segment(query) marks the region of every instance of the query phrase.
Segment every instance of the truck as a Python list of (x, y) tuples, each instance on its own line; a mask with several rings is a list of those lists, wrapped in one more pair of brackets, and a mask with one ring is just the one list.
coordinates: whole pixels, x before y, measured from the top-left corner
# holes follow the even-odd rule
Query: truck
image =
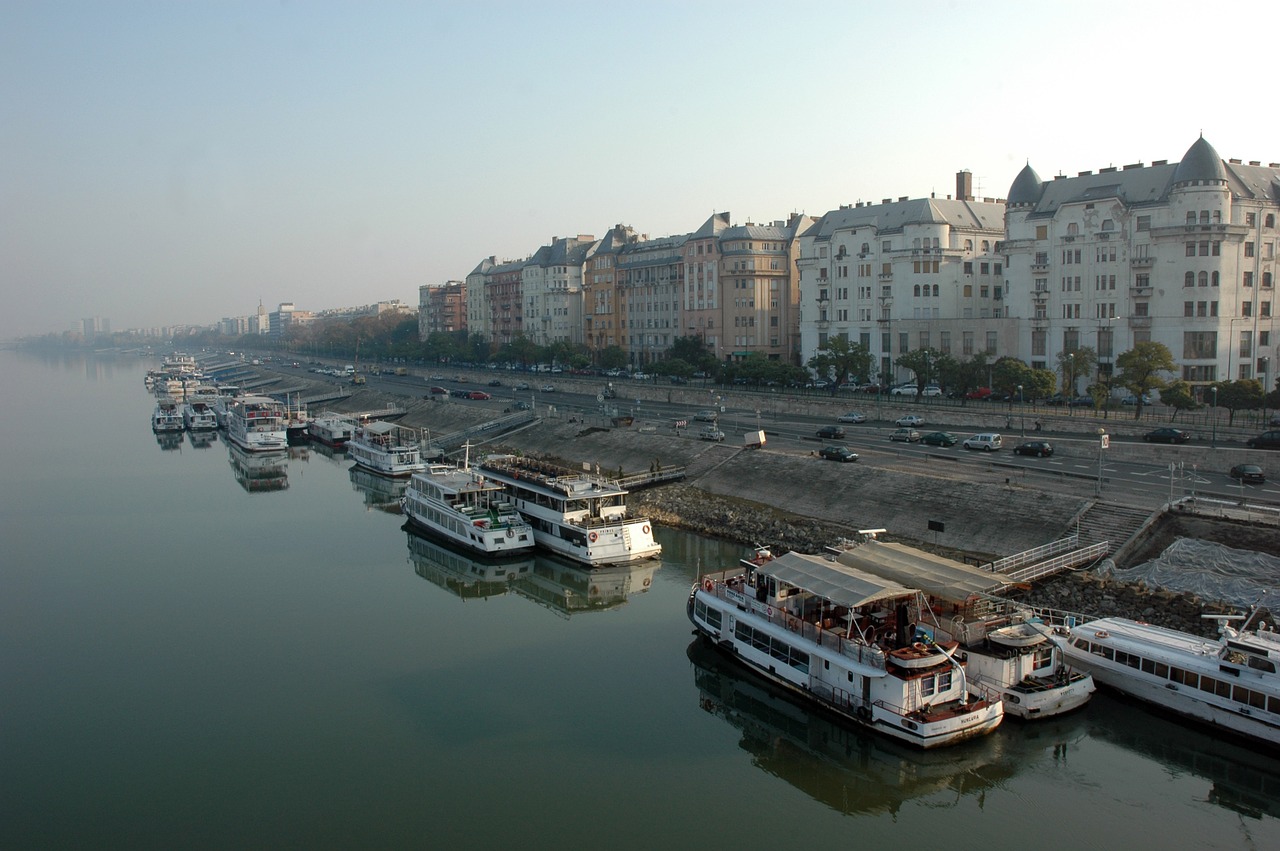
[(766, 433), (762, 430), (747, 431), (743, 437), (743, 442), (744, 448), (751, 449), (758, 449), (763, 447), (766, 442)]
[(344, 366), (344, 371), (347, 376), (352, 376), (355, 372), (355, 368), (353, 364), (348, 364)]
[(407, 376), (408, 372), (406, 367), (396, 367), (393, 373), (397, 376)]

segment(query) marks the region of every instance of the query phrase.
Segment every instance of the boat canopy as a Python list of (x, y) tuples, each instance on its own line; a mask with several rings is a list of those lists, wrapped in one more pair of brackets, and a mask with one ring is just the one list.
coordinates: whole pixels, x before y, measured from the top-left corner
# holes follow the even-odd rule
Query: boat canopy
[(829, 561), (821, 557), (790, 552), (757, 567), (758, 572), (851, 609), (881, 600), (903, 598), (917, 593), (915, 589)]
[(366, 433), (374, 435), (387, 435), (401, 427), (392, 423), (379, 420), (368, 423), (364, 427)]
[(975, 595), (992, 594), (1019, 583), (1008, 575), (979, 569), (951, 559), (918, 550), (901, 544), (872, 540), (868, 541), (840, 553), (837, 558), (839, 563), (849, 568), (918, 588), (932, 596), (954, 602), (962, 602)]

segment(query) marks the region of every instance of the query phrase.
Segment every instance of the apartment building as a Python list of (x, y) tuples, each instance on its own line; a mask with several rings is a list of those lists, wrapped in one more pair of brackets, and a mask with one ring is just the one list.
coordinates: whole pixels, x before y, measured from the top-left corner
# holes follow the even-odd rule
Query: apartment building
[(593, 354), (611, 346), (623, 346), (623, 322), (617, 290), (617, 276), (618, 256), (624, 247), (648, 238), (637, 234), (631, 227), (617, 224), (588, 252), (583, 269), (583, 306), (584, 342)]
[[(1102, 376), (1113, 371), (1115, 356), (1146, 340), (1164, 343), (1178, 364), (1180, 377), (1201, 390), (1216, 381), (1259, 377), (1268, 386), (1277, 329), (1274, 280), (1278, 217), (1280, 213), (1280, 164), (1223, 160), (1203, 136), (1194, 142), (1180, 162), (1137, 163), (1043, 181), (1029, 163), (1013, 181), (1007, 202), (1005, 251), (1009, 311), (1018, 319), (1019, 339), (1011, 350), (1035, 367), (1055, 369), (1060, 355), (1082, 347), (1094, 348)], [(1077, 376), (1075, 391), (1081, 391), (1098, 376)]]
[(488, 318), (486, 325), (490, 333), (487, 337), (492, 347), (496, 348), (510, 343), (515, 339), (525, 333), (523, 301), (523, 273), (528, 260), (519, 260), (490, 265), (484, 274), (483, 301)]
[(681, 308), (683, 336), (700, 338), (709, 352), (715, 353), (717, 359), (723, 359), (725, 326), (722, 308), (720, 277), (720, 237), (731, 225), (730, 212), (715, 213), (699, 228), (689, 235), (684, 245), (684, 283)]
[(638, 240), (621, 247), (616, 256), (616, 294), (620, 327), (620, 344), (632, 365), (641, 366), (661, 359), (676, 337), (681, 335), (680, 307), (684, 284), (684, 262), (683, 247), (688, 239), (688, 234), (654, 239)]
[(485, 288), (488, 276), (496, 264), (496, 257), (490, 256), (480, 262), (465, 278), (466, 326), (470, 334), (479, 335), (489, 342), (494, 339), (491, 310), (486, 297)]
[(521, 296), (524, 303), (524, 335), (536, 345), (547, 346), (553, 343), (582, 344), (584, 336), (582, 301), (582, 283), (583, 265), (596, 240), (590, 235), (580, 235), (575, 238), (553, 238), (550, 244), (539, 248), (524, 266), (521, 284)]
[(786, 221), (776, 221), (768, 225), (748, 224), (728, 227), (720, 231), (718, 242), (721, 317), (723, 330), (717, 354), (722, 359), (742, 359), (753, 353), (762, 354), (770, 359), (797, 363), (800, 351), (796, 343), (799, 327), (799, 288), (793, 285), (796, 262), (799, 256), (797, 234), (810, 228), (815, 222), (807, 216), (797, 215)]
[(419, 289), (419, 338), (424, 340), (432, 333), (442, 332), (467, 331), (466, 297), (467, 285), (459, 281), (449, 281), (442, 284), (422, 285)]

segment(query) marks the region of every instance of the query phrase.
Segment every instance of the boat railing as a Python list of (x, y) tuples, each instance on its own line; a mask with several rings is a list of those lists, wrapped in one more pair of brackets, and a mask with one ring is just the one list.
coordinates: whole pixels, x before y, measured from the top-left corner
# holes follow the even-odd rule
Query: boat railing
[(704, 590), (791, 632), (808, 641), (836, 652), (858, 663), (882, 670), (886, 670), (886, 656), (883, 650), (847, 636), (843, 632), (843, 627), (829, 629), (797, 617), (780, 608), (757, 601), (736, 571), (724, 571), (717, 573), (703, 574), (701, 581)]

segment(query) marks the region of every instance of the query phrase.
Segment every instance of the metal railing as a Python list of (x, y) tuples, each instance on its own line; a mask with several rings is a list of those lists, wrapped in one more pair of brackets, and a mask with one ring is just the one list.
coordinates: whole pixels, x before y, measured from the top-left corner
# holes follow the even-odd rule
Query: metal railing
[(981, 569), (997, 572), (1006, 572), (1073, 549), (1078, 548), (1078, 533), (1073, 533), (1066, 537), (1035, 548), (1000, 559), (983, 565)]
[(1092, 562), (1104, 557), (1111, 551), (1110, 541), (1102, 541), (1081, 549), (1076, 550), (1033, 565), (1024, 569), (1010, 572), (1008, 575), (1020, 582), (1033, 582), (1078, 565)]

